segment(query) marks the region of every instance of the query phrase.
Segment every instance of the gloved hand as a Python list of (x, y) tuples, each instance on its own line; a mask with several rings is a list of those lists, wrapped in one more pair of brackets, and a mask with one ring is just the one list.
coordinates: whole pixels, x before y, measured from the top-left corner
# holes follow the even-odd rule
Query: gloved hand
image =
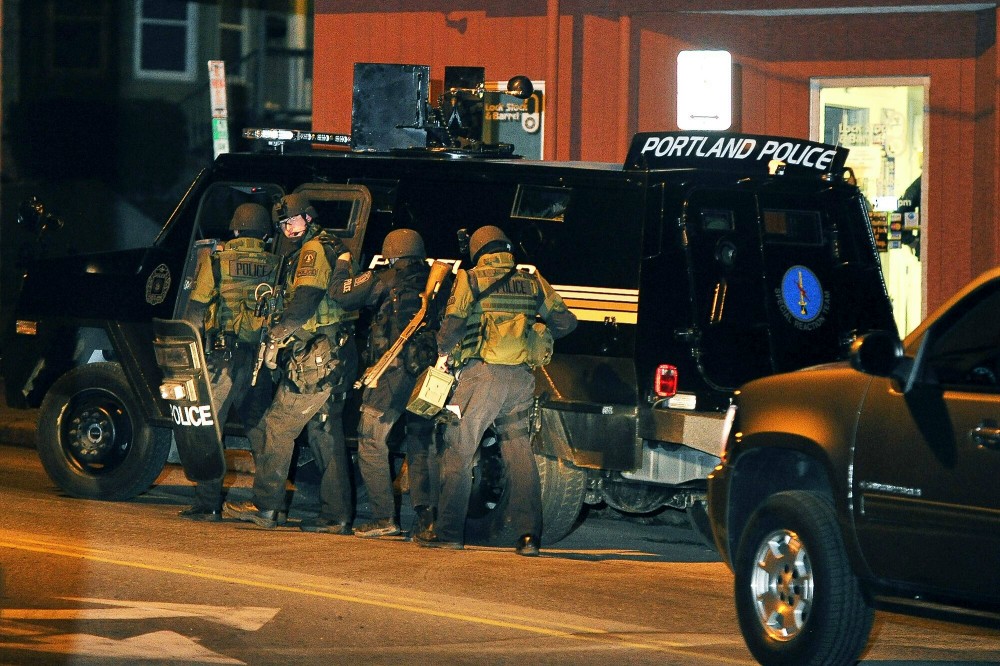
[(439, 354), (437, 362), (434, 367), (438, 370), (446, 372), (450, 372), (450, 357), (445, 354)]
[(270, 370), (274, 370), (278, 367), (277, 360), (279, 349), (279, 341), (274, 338), (269, 336), (266, 344), (263, 364)]

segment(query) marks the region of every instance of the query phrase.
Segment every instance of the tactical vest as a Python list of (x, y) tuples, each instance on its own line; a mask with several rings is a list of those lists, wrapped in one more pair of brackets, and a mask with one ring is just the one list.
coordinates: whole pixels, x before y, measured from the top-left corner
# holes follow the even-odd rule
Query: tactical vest
[(263, 250), (263, 242), (254, 238), (237, 238), (226, 243), (222, 249), (211, 254), (212, 267), (220, 295), (215, 313), (215, 329), (221, 333), (234, 334), (240, 342), (256, 343), (265, 318), (255, 316), (257, 290), (260, 285), (273, 283), (280, 261), (280, 257)]
[[(504, 267), (478, 266), (466, 272), (474, 300), (466, 325), (458, 360), (459, 365), (477, 357), (488, 363), (503, 365), (542, 365), (549, 360), (535, 348), (540, 344), (535, 338), (547, 332), (543, 324), (536, 324), (536, 316), (540, 309), (544, 298), (539, 282), (529, 273), (518, 271), (509, 274), (509, 269)], [(497, 280), (504, 280), (483, 299), (479, 295), (489, 290)]]
[[(288, 259), (289, 263), (288, 280), (289, 287), (294, 281), (294, 272), (302, 247), (311, 240), (315, 240), (322, 244), (324, 255), (332, 270), (336, 267), (337, 258), (349, 250), (338, 237), (321, 228), (319, 232), (306, 237), (296, 251), (289, 255)], [(306, 331), (313, 332), (320, 328), (343, 322), (354, 322), (358, 316), (357, 311), (347, 311), (327, 294), (323, 298), (317, 307), (316, 314), (301, 327)], [(350, 278), (358, 274), (358, 263), (352, 254), (351, 261)], [(286, 293), (286, 298), (291, 298), (291, 293)]]

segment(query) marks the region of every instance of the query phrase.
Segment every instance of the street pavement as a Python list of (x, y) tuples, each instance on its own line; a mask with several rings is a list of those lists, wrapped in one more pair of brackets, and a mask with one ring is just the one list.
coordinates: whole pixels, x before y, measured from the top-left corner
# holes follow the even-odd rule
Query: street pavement
[(39, 409), (17, 409), (8, 406), (2, 378), (0, 378), (0, 442), (12, 445), (34, 448), (38, 414)]

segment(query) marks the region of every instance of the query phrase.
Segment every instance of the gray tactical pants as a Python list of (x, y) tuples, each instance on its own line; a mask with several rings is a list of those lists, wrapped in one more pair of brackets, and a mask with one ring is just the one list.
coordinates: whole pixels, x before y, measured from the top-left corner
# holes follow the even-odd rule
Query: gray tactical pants
[(316, 393), (302, 394), (297, 392), (286, 377), (281, 380), (273, 402), (265, 413), (263, 418), (248, 434), (256, 459), (256, 468), (253, 487), (253, 500), (258, 509), (264, 511), (286, 511), (286, 485), (297, 436), (329, 399), (332, 390), (328, 387)]
[(358, 449), (359, 467), (366, 486), (374, 520), (395, 519), (396, 507), (392, 484), (388, 444), (390, 432), (401, 417), (407, 418), (405, 446), (407, 451), (411, 502), (413, 506), (435, 506), (437, 502), (436, 456), (432, 454), (434, 422), (406, 412), (405, 407), (415, 385), (416, 378), (408, 373), (397, 359), (379, 379), (376, 387), (366, 387), (362, 401)]
[[(233, 344), (231, 359), (210, 377), (212, 391), (218, 422), (224, 427), (229, 413), (233, 405), (238, 403), (250, 389), (250, 378), (254, 361), (254, 348), (249, 343)], [(221, 508), (225, 468), (221, 476), (216, 479), (197, 483), (195, 489), (195, 504), (208, 509), (217, 509)]]
[(534, 375), (527, 366), (490, 365), (474, 359), (461, 370), (455, 392), (448, 404), (457, 405), (462, 412), (459, 424), (447, 426), (444, 431), (444, 446), (441, 456), (441, 486), (438, 517), (435, 526), (436, 535), (443, 541), (464, 542), (464, 526), (472, 484), (472, 472), (474, 455), (487, 428), (494, 423), (500, 441), (501, 453), (508, 470), (508, 488), (510, 496), (507, 518), (517, 535), (531, 534), (539, 537), (542, 528), (540, 480), (529, 438), (529, 418), (534, 389)]

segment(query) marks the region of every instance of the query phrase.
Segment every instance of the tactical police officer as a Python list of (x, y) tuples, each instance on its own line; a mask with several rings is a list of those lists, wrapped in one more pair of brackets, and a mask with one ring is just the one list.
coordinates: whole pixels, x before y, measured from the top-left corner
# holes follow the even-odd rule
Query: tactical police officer
[(458, 422), (445, 427), (438, 516), (433, 529), (415, 538), (421, 546), (460, 549), (464, 547), (464, 526), (471, 489), (474, 453), (487, 429), (494, 425), (507, 467), (510, 498), (507, 518), (519, 536), (515, 552), (527, 556), (538, 555), (541, 528), (540, 481), (529, 438), (529, 420), (534, 390), (533, 367), (546, 364), (551, 356), (551, 342), (572, 332), (578, 321), (541, 274), (516, 270), (510, 239), (497, 226), (484, 226), (472, 234), (469, 247), (474, 269), (458, 272), (438, 337), (438, 351), (449, 356), (451, 365), (461, 370), (449, 408), (458, 414)]
[[(286, 516), (286, 482), (298, 434), (307, 426), (314, 456), (322, 474), (320, 490), (321, 510), (316, 520), (302, 523), (304, 529), (349, 535), (352, 512), (346, 448), (341, 417), (346, 391), (357, 370), (357, 351), (353, 339), (353, 325), (357, 314), (346, 311), (327, 294), (331, 285), (349, 278), (357, 267), (348, 249), (334, 236), (313, 221), (317, 214), (309, 199), (300, 192), (281, 197), (271, 214), (291, 248), (287, 261), (284, 308), (279, 321), (270, 328), (264, 362), (272, 370), (281, 365), (283, 373), (274, 400), (259, 424), (248, 433), (257, 456), (252, 501), (224, 504), (224, 515), (271, 529)], [(312, 420), (316, 414), (324, 414), (327, 418)]]
[[(437, 478), (436, 449), (432, 454), (434, 422), (404, 411), (414, 387), (417, 374), (437, 359), (435, 332), (438, 327), (438, 311), (432, 305), (424, 309), (425, 326), (403, 347), (374, 383), (363, 390), (358, 449), (360, 470), (367, 489), (373, 517), (371, 522), (355, 527), (355, 536), (370, 538), (399, 534), (390, 465), (388, 438), (393, 427), (402, 415), (406, 417), (406, 448), (411, 502), (418, 518), (412, 533), (427, 529), (431, 524), (437, 501)], [(386, 267), (364, 273), (335, 287), (334, 298), (347, 309), (370, 308), (375, 312), (370, 329), (367, 361), (370, 366), (380, 361), (421, 308), (421, 293), (427, 283), (429, 272), (423, 240), (417, 232), (410, 229), (396, 229), (384, 238), (381, 254), (390, 264)]]
[[(210, 367), (212, 392), (217, 408), (219, 422), (224, 423), (232, 406), (239, 403), (250, 387), (250, 376), (253, 360), (264, 319), (256, 315), (256, 298), (259, 287), (273, 282), (280, 262), (280, 258), (264, 249), (264, 239), (271, 230), (270, 215), (264, 207), (255, 203), (244, 203), (236, 208), (229, 225), (234, 237), (217, 250), (205, 255), (198, 265), (194, 284), (185, 318), (201, 330)], [(217, 521), (221, 519), (223, 479), (224, 471), (218, 479), (197, 483), (195, 505), (179, 513), (182, 518), (199, 521)]]

